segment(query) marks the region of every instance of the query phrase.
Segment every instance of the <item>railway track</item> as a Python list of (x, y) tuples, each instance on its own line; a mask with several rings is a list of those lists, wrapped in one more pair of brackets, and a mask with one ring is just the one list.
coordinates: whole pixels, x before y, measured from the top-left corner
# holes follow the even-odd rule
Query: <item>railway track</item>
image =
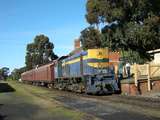
[(80, 96), (93, 99), (100, 100), (103, 102), (104, 100), (104, 102), (107, 101), (117, 103), (121, 103), (125, 104), (134, 105), (145, 108), (149, 108), (156, 109), (160, 110), (160, 99), (158, 98), (149, 98), (137, 96), (129, 96), (115, 95), (111, 94), (113, 95), (103, 96), (96, 96), (84, 95), (85, 94), (81, 95)]
[[(160, 110), (160, 98), (153, 98), (138, 96), (126, 96), (117, 94), (107, 95), (95, 96), (97, 95), (88, 95), (84, 93), (82, 94), (83, 93), (78, 93), (67, 91), (58, 90), (53, 88), (49, 88), (41, 87), (44, 89), (51, 91), (55, 91), (54, 93), (58, 94), (60, 96), (72, 98), (81, 98), (95, 100), (103, 102), (101, 103), (106, 102), (110, 102), (120, 104), (118, 103), (132, 105), (145, 108), (148, 108)], [(51, 97), (52, 97), (52, 94), (50, 93), (46, 96)], [(41, 96), (40, 94), (39, 96)]]

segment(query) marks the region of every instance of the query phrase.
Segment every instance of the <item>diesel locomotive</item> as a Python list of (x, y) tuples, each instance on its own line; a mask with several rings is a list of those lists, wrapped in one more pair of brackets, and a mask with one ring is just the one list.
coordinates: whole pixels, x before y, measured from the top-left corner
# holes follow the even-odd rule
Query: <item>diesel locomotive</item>
[(113, 93), (119, 90), (115, 77), (114, 67), (111, 60), (109, 58), (109, 52), (108, 48), (102, 48), (98, 49), (89, 49), (86, 51), (82, 51), (73, 55), (69, 56), (63, 56), (59, 58), (51, 63), (31, 70), (23, 73), (21, 74), (21, 78), (23, 82), (32, 83), (32, 84), (41, 85), (48, 85), (49, 87), (53, 87), (62, 90), (74, 91), (77, 92), (91, 94), (106, 94)]

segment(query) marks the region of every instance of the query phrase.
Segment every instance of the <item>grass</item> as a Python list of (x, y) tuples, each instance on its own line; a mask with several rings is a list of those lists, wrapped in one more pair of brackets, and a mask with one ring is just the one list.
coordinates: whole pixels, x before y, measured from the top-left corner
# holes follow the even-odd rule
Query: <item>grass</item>
[(43, 109), (47, 110), (49, 112), (53, 115), (58, 117), (61, 116), (63, 118), (71, 120), (85, 120), (85, 118), (86, 114), (74, 109), (70, 109), (70, 108), (63, 106), (65, 105), (59, 102), (54, 99), (57, 96), (56, 92), (52, 91), (40, 87), (30, 86), (32, 85), (27, 85), (19, 83), (13, 81), (9, 81), (11, 82), (8, 82), (12, 87), (16, 89), (16, 92), (13, 94), (17, 94), (18, 96), (22, 96), (26, 100), (33, 104), (35, 104), (39, 106)]

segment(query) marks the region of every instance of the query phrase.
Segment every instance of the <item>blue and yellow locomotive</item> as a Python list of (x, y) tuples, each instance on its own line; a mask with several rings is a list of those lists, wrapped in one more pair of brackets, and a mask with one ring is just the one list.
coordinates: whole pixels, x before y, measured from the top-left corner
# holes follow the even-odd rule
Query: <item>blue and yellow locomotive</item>
[(119, 90), (115, 79), (114, 68), (113, 66), (109, 64), (109, 52), (108, 48), (103, 48), (99, 49), (89, 49), (86, 51), (82, 51), (78, 53), (68, 57), (69, 56), (64, 56), (60, 58), (56, 61), (55, 68), (55, 77), (56, 79), (54, 83), (55, 88), (79, 92), (85, 92), (89, 94), (105, 94), (114, 93), (114, 92)]

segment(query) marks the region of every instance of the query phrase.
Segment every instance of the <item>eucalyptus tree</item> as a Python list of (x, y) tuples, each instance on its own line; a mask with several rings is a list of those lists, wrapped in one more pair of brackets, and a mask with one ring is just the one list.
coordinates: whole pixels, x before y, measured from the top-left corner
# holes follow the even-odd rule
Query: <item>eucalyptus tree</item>
[(0, 69), (0, 79), (6, 80), (9, 74), (9, 72), (10, 72), (8, 67), (4, 67)]
[(89, 27), (87, 28), (82, 31), (81, 32), (80, 40), (82, 44), (83, 49), (99, 48), (102, 46), (102, 36), (99, 30), (98, 30), (93, 27)]
[(104, 46), (108, 46), (113, 49), (119, 49), (126, 51), (130, 50), (133, 51), (137, 52), (140, 56), (141, 57), (149, 59), (150, 58), (147, 53), (148, 49), (149, 50), (160, 48), (160, 0), (88, 0), (86, 6), (87, 13), (86, 14), (86, 19), (90, 25), (95, 26), (99, 26), (100, 22), (106, 25), (102, 29), (102, 33), (104, 37), (104, 41), (103, 44)]
[(20, 68), (16, 68), (11, 72), (11, 76), (12, 80), (19, 80), (21, 78), (21, 74), (26, 71), (26, 67), (22, 67)]
[(44, 35), (38, 35), (34, 38), (34, 42), (33, 43), (29, 43), (27, 46), (26, 50), (27, 50), (25, 59), (26, 67), (27, 69), (31, 69), (36, 67), (37, 66), (49, 63), (50, 62), (53, 60), (58, 58), (58, 56), (54, 54), (53, 50), (54, 46), (54, 44), (50, 42), (48, 37)]

